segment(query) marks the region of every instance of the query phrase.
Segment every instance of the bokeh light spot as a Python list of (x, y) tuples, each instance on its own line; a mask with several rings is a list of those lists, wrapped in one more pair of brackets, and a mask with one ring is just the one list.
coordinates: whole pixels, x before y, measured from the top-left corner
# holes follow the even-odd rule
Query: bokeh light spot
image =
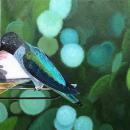
[(61, 17), (55, 12), (48, 10), (47, 10), (43, 12), (38, 16), (37, 21), (37, 25), (39, 30), (44, 36), (49, 37), (53, 37), (57, 36), (61, 29), (63, 24), (63, 21)]
[(79, 43), (79, 38), (78, 34), (76, 30), (72, 28), (66, 28), (62, 30), (60, 36), (60, 40), (63, 45), (68, 44), (75, 43)]
[(63, 17), (63, 19), (67, 17), (69, 14), (71, 10), (72, 4), (72, 0), (51, 0), (49, 5), (49, 9), (55, 12), (61, 16), (62, 19)]
[[(47, 105), (47, 100), (42, 99), (40, 100), (33, 99), (29, 100), (25, 99), (27, 100), (20, 100), (20, 106), (21, 108), (26, 114), (31, 115), (36, 115), (40, 113), (41, 112), (46, 109)], [(27, 90), (23, 92), (20, 96), (21, 97), (45, 97), (46, 96), (43, 92), (39, 91), (29, 90)]]
[(75, 121), (74, 130), (93, 130), (93, 122), (91, 118), (87, 116), (81, 116)]
[(110, 59), (111, 60), (113, 53), (115, 49), (115, 47), (113, 43), (109, 41), (107, 41), (103, 42), (103, 43), (99, 45), (95, 45), (90, 48), (87, 54), (87, 62), (91, 65), (95, 67), (99, 67), (104, 65), (108, 63), (109, 63)]
[(8, 117), (8, 112), (6, 106), (2, 103), (0, 101), (0, 123), (1, 123), (7, 119)]
[(38, 42), (38, 44), (37, 44), (40, 49), (46, 54), (49, 56), (51, 56), (55, 54), (58, 50), (59, 47), (57, 39), (53, 38), (41, 37)]
[(82, 62), (84, 58), (84, 51), (80, 45), (76, 44), (66, 44), (66, 46), (65, 44), (61, 50), (61, 54), (60, 52), (62, 62), (69, 67), (78, 67)]

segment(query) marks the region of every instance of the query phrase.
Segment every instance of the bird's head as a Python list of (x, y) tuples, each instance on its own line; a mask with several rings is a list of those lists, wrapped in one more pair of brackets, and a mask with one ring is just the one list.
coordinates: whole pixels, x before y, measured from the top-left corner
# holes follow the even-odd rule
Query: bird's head
[(11, 32), (4, 34), (1, 38), (0, 46), (0, 50), (4, 50), (12, 54), (14, 54), (17, 49), (22, 45), (25, 43), (19, 38), (19, 37), (16, 33), (12, 32)]

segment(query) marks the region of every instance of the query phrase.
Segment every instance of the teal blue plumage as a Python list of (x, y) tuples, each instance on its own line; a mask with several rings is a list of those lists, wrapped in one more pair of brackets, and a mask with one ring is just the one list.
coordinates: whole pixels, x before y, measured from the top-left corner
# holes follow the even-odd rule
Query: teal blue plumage
[(63, 77), (57, 69), (49, 59), (42, 51), (35, 47), (33, 47), (30, 45), (29, 44), (30, 48), (30, 49), (34, 55), (36, 55), (39, 61), (42, 65), (43, 66), (44, 66), (52, 78), (59, 83), (65, 86), (66, 84), (66, 83)]
[(28, 44), (27, 45), (27, 51), (23, 59), (25, 68), (35, 77), (40, 81), (42, 82), (48, 86), (54, 89), (58, 90), (62, 92), (67, 93), (77, 94), (77, 90), (67, 82), (65, 80), (63, 77), (53, 64), (45, 54), (40, 50), (39, 49)]

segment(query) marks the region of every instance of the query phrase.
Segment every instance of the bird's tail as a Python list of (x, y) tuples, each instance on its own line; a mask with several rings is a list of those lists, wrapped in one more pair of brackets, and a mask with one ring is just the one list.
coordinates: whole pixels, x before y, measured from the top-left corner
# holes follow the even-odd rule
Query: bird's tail
[(77, 96), (79, 93), (76, 87), (77, 87), (77, 84), (71, 84), (67, 82), (66, 83), (66, 87), (68, 87), (70, 89), (71, 93), (64, 93), (60, 91), (56, 90), (53, 90), (60, 95), (74, 104), (76, 104), (80, 106), (82, 106), (82, 105), (81, 101), (77, 98)]
[(77, 89), (76, 87), (78, 86), (75, 84), (71, 84), (67, 82), (66, 81), (66, 86), (69, 90), (70, 89), (71, 94), (70, 92), (70, 94), (76, 95), (80, 94)]
[(53, 89), (54, 91), (69, 101), (74, 104), (79, 105), (77, 106), (82, 106), (82, 104), (80, 100), (75, 96), (77, 95), (63, 93), (63, 92)]

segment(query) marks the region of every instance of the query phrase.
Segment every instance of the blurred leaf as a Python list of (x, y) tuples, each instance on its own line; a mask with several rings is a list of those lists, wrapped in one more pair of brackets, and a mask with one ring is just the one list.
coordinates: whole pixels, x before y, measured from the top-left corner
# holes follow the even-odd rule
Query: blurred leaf
[(112, 66), (112, 72), (117, 72), (121, 66), (122, 65), (123, 57), (122, 52), (118, 52), (120, 53), (117, 53), (113, 61)]
[(88, 95), (88, 99), (93, 103), (94, 102), (99, 98), (106, 92), (110, 89), (110, 87), (111, 75), (107, 74), (109, 75), (106, 75), (102, 77), (98, 80), (96, 82), (92, 87), (90, 90), (89, 94)]
[(17, 20), (10, 23), (8, 25), (6, 29), (6, 32), (14, 32), (18, 34), (22, 39), (23, 37), (23, 29), (24, 23), (21, 19), (17, 19)]
[(51, 109), (40, 115), (31, 125), (29, 129), (30, 130), (44, 130), (42, 129), (47, 130), (53, 130), (54, 123), (53, 123), (55, 118), (57, 109), (56, 108), (52, 108), (54, 109)]
[(9, 118), (2, 123), (0, 125), (0, 130), (14, 130), (15, 126), (17, 122), (17, 117), (11, 117)]
[(6, 32), (13, 32), (17, 33), (20, 37), (26, 41), (31, 43), (33, 38), (33, 32), (35, 32), (31, 29), (33, 29), (29, 20), (23, 21), (20, 19), (18, 19), (8, 24), (7, 29), (6, 27)]
[(127, 74), (127, 84), (129, 91), (130, 89), (130, 69), (129, 67)]
[(130, 57), (129, 53), (130, 49), (130, 28), (126, 30), (123, 41), (122, 46), (122, 50), (124, 59), (128, 62), (130, 62)]

